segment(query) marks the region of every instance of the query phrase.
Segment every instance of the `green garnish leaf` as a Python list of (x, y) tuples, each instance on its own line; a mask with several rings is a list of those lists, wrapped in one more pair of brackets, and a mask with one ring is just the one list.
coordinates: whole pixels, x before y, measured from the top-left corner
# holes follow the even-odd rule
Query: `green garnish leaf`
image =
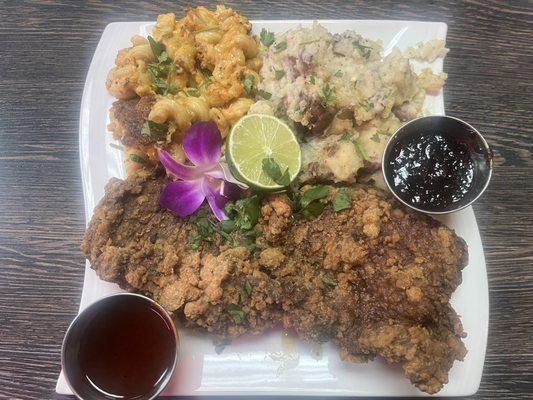
[(154, 122), (155, 121), (146, 120), (141, 130), (141, 135), (145, 137), (153, 140), (160, 141), (166, 139), (168, 128), (168, 124), (162, 124)]
[(368, 102), (368, 100), (366, 100), (360, 104), (362, 108), (366, 111), (369, 111), (374, 108), (374, 103)]
[(242, 323), (244, 319), (244, 311), (238, 306), (234, 304), (228, 304), (226, 308), (226, 310), (232, 317), (235, 323), (238, 324)]
[(264, 28), (263, 28), (260, 33), (260, 40), (263, 45), (267, 47), (269, 47), (274, 43), (275, 39), (275, 34), (272, 32), (268, 31)]
[(323, 279), (322, 277), (322, 282), (327, 285), (330, 286), (337, 286), (338, 283), (333, 279), (329, 277), (324, 277)]
[(152, 51), (156, 59), (159, 59), (159, 57), (164, 50), (165, 52), (165, 48), (164, 44), (160, 43), (159, 43), (152, 38), (154, 37), (148, 36), (148, 40)]
[(343, 76), (343, 72), (341, 70), (337, 70), (334, 75), (336, 77), (341, 77)]
[(267, 175), (276, 183), (281, 186), (288, 186), (290, 183), (290, 177), (288, 167), (282, 174), (281, 168), (274, 158), (264, 158), (262, 161), (262, 168), (266, 175)]
[(377, 143), (381, 142), (380, 141), (379, 133), (377, 132), (373, 135), (372, 135), (370, 139), (375, 142)]
[(347, 133), (343, 133), (340, 138), (339, 140), (344, 141), (351, 141), (352, 137)]
[(258, 95), (267, 100), (269, 100), (272, 96), (272, 94), (268, 92), (261, 89), (258, 91)]
[(157, 58), (158, 62), (163, 63), (169, 61), (169, 57), (167, 52), (163, 50)]
[(318, 201), (313, 201), (306, 206), (306, 207), (301, 210), (301, 214), (307, 219), (313, 219), (319, 216), (323, 211), (326, 205), (325, 203)]
[(277, 70), (273, 71), (275, 72), (275, 79), (278, 80), (282, 79), (285, 75), (285, 71), (281, 70)]
[(342, 210), (350, 208), (352, 204), (352, 201), (351, 196), (349, 192), (346, 188), (342, 188), (337, 191), (333, 198), (332, 204), (333, 202), (333, 208), (335, 212), (338, 212)]
[(363, 146), (359, 143), (354, 142), (355, 147), (357, 151), (364, 160), (370, 160), (370, 158), (367, 153)]
[(260, 208), (261, 198), (257, 195), (239, 200), (235, 202), (228, 202), (225, 207), (226, 214), (234, 223), (235, 229), (250, 230), (256, 225), (260, 215)]
[(215, 226), (213, 222), (208, 218), (204, 210), (200, 210), (193, 219), (192, 221), (191, 221), (196, 228), (196, 233), (191, 239), (189, 243), (190, 248), (194, 250), (198, 249), (203, 241), (211, 242), (214, 240), (214, 236), (216, 232)]
[(220, 223), (221, 231), (222, 231), (229, 234), (235, 230), (235, 222), (232, 220), (221, 220)]
[(255, 81), (254, 75), (250, 74), (246, 75), (244, 80), (243, 83), (244, 89), (245, 89), (247, 93), (252, 93), (253, 88), (254, 84), (254, 79)]
[(323, 97), (321, 103), (324, 108), (326, 108), (331, 104), (336, 101), (335, 91), (335, 87), (328, 85), (330, 84), (326, 84), (322, 89), (322, 93)]
[(133, 162), (140, 164), (147, 165), (148, 163), (145, 159), (134, 153), (130, 153), (132, 154), (129, 154), (129, 159)]
[(284, 41), (279, 43), (274, 46), (275, 52), (275, 53), (279, 53), (287, 48), (287, 43)]
[(353, 43), (363, 58), (368, 59), (370, 56), (372, 51), (372, 47), (363, 45), (356, 41)]
[(330, 187), (325, 185), (319, 185), (307, 190), (303, 195), (300, 200), (300, 204), (302, 208), (306, 208), (309, 204), (315, 200), (318, 200), (327, 197), (329, 193)]
[(246, 299), (250, 297), (252, 292), (252, 287), (249, 281), (247, 280), (245, 280), (245, 282), (241, 289), (241, 295), (242, 299)]
[(310, 83), (314, 85), (315, 83), (315, 77), (316, 76), (312, 75), (310, 77)]

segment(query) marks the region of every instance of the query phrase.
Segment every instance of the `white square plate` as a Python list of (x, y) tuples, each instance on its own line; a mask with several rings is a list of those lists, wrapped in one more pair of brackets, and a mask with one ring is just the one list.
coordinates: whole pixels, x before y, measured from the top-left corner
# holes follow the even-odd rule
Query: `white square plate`
[[(420, 396), (424, 394), (411, 385), (398, 367), (388, 365), (381, 359), (365, 364), (355, 364), (341, 361), (336, 347), (328, 343), (320, 347), (296, 340), (289, 347), (281, 332), (272, 332), (257, 338), (242, 338), (227, 346), (221, 354), (217, 354), (210, 338), (202, 333), (188, 331), (178, 327), (181, 340), (181, 356), (174, 376), (164, 395), (232, 395), (236, 394), (273, 395), (364, 396)], [(80, 156), (85, 202), (86, 220), (90, 220), (93, 209), (104, 193), (104, 186), (111, 177), (125, 177), (122, 152), (110, 146), (112, 138), (106, 127), (108, 122), (108, 110), (115, 99), (106, 92), (105, 81), (119, 49), (130, 46), (129, 38), (135, 34), (148, 35), (154, 23), (140, 22), (110, 23), (104, 31), (92, 60), (85, 84), (80, 116)], [(450, 372), (449, 382), (439, 394), (443, 396), (473, 395), (479, 387), (485, 355), (488, 320), (488, 292), (484, 256), (476, 221), (472, 208), (468, 208), (441, 220), (463, 237), (469, 245), (470, 262), (463, 272), (463, 282), (452, 297), (452, 303), (461, 318), (468, 337), (464, 340), (469, 352), (463, 362), (456, 362)], [(337, 21), (318, 21), (333, 33), (350, 29), (372, 39), (381, 39), (385, 54), (395, 46), (403, 50), (419, 42), (434, 39), (445, 39), (447, 28), (446, 24), (403, 21), (335, 20)], [(87, 262), (80, 311), (97, 299), (120, 290), (116, 285), (100, 281)], [(256, 34), (264, 27), (277, 33), (300, 25), (309, 26), (313, 21), (256, 21), (252, 24)], [(425, 114), (444, 114), (442, 91), (438, 96), (428, 97), (424, 106)], [(61, 373), (55, 390), (62, 394), (72, 394)], [(436, 71), (442, 71), (442, 60), (438, 60), (430, 66)]]

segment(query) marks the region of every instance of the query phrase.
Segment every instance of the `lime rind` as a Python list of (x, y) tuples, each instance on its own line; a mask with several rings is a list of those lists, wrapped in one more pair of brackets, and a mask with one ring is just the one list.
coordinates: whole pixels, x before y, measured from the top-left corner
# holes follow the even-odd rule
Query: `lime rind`
[(240, 119), (233, 127), (228, 137), (226, 147), (226, 156), (232, 171), (237, 178), (252, 187), (262, 190), (276, 190), (283, 187), (276, 183), (262, 170), (262, 159), (269, 157), (273, 157), (283, 170), (288, 167), (291, 181), (295, 179), (301, 169), (301, 150), (295, 135), (289, 127), (282, 121), (270, 115), (258, 114), (250, 114)]

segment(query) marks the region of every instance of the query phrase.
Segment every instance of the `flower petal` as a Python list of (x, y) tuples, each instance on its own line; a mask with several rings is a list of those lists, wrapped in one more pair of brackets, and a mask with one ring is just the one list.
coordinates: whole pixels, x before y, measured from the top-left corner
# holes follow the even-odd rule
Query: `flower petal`
[(202, 176), (202, 172), (198, 169), (194, 167), (184, 165), (174, 160), (170, 154), (163, 150), (159, 150), (159, 157), (160, 161), (166, 170), (168, 174), (178, 179), (186, 180), (188, 181), (197, 179)]
[(192, 163), (198, 166), (208, 166), (217, 164), (221, 156), (222, 138), (217, 126), (215, 122), (210, 121), (208, 122), (198, 122), (193, 124), (186, 133), (183, 142), (183, 147), (187, 156)]
[(226, 181), (222, 181), (222, 183), (220, 189), (220, 194), (229, 199), (230, 200), (239, 200), (244, 189), (233, 183)]
[(226, 161), (221, 161), (218, 166), (222, 169), (224, 177), (223, 179), (236, 185), (242, 188), (242, 189), (246, 189), (249, 187), (248, 186), (235, 178), (231, 172), (229, 166)]
[(210, 178), (206, 177), (202, 182), (202, 189), (204, 194), (207, 199), (212, 210), (219, 221), (228, 219), (224, 211), (224, 207), (228, 199), (221, 194), (221, 185), (223, 181)]
[(185, 217), (195, 212), (205, 199), (201, 185), (201, 181), (194, 181), (190, 182), (182, 181), (172, 182), (166, 185), (161, 194), (159, 199), (159, 203), (181, 217)]

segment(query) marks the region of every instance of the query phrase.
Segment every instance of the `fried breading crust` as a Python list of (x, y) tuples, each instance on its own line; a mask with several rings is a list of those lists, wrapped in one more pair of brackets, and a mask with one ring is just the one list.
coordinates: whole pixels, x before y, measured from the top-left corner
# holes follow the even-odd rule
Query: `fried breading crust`
[[(263, 201), (257, 243), (259, 251), (251, 252), (243, 247), (232, 248), (219, 234), (213, 242), (206, 242), (197, 250), (191, 250), (189, 242), (196, 229), (189, 219), (180, 219), (159, 206), (158, 198), (166, 179), (157, 174), (133, 177), (125, 181), (112, 179), (106, 188), (106, 194), (96, 209), (81, 247), (101, 279), (119, 283), (125, 289), (146, 294), (160, 303), (188, 326), (204, 328), (223, 341), (247, 333), (258, 334), (277, 325), (294, 331), (303, 339), (321, 342), (331, 340), (338, 344), (343, 359), (359, 362), (382, 356), (389, 362), (400, 364), (408, 378), (423, 391), (436, 394), (448, 380), (448, 372), (455, 360), (462, 360), (466, 351), (461, 339), (464, 335), (460, 320), (449, 304), (450, 295), (461, 282), (461, 270), (467, 263), (466, 243), (446, 227), (430, 218), (410, 211), (375, 189), (363, 186), (351, 188), (352, 208), (336, 213), (328, 205), (322, 215), (311, 221), (293, 218), (289, 199), (284, 195), (272, 195)], [(243, 311), (242, 321), (228, 310)]]

